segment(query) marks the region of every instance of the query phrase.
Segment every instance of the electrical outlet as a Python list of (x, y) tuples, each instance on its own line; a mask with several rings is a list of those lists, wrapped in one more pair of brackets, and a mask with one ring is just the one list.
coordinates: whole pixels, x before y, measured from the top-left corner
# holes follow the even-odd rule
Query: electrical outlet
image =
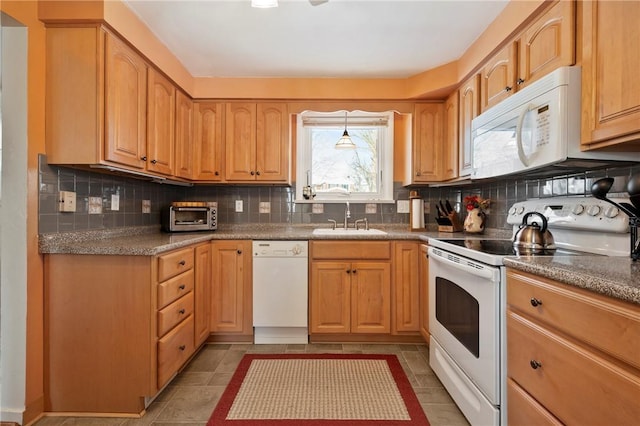
[(409, 200), (398, 200), (397, 203), (397, 213), (409, 213), (410, 211), (409, 207), (410, 205)]
[(88, 213), (91, 214), (101, 214), (102, 212), (102, 198), (100, 197), (89, 197), (88, 203)]
[(315, 203), (313, 204), (312, 205), (312, 213), (315, 214), (320, 214), (324, 213), (324, 206), (323, 204)]
[(112, 194), (111, 197), (111, 210), (114, 211), (119, 211), (119, 195), (117, 194)]
[(58, 200), (59, 212), (76, 212), (76, 193), (71, 191), (60, 191)]
[(236, 200), (235, 203), (235, 212), (243, 212), (243, 200)]
[(268, 202), (259, 202), (259, 213), (263, 214), (267, 214), (270, 213), (270, 205), (271, 203), (267, 201)]
[(142, 200), (142, 213), (145, 214), (151, 213), (151, 200)]
[(376, 214), (377, 212), (377, 204), (373, 203), (367, 203), (365, 206), (365, 213), (368, 214)]

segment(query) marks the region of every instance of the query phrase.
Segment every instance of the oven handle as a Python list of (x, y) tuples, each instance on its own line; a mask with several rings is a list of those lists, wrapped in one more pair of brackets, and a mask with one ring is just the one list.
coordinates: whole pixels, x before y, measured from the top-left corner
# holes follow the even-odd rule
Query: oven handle
[[(443, 251), (438, 249), (434, 249), (433, 247), (429, 247), (428, 251), (430, 260), (437, 261), (464, 272), (472, 275), (488, 279), (494, 280), (494, 272), (491, 268), (487, 268), (483, 267), (482, 269), (475, 268), (467, 264), (463, 264), (449, 260), (447, 257), (442, 256)], [(455, 257), (461, 258), (459, 255)]]

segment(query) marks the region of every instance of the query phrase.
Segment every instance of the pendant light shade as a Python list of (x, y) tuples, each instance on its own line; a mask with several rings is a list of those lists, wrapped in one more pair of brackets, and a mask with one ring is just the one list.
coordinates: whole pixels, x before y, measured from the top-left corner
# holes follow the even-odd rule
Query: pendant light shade
[(335, 146), (336, 149), (352, 149), (356, 148), (356, 147), (348, 133), (347, 128), (347, 112), (345, 112), (345, 128), (344, 132), (342, 136), (338, 141)]
[(255, 8), (269, 8), (278, 7), (278, 0), (252, 0), (251, 2), (251, 6)]

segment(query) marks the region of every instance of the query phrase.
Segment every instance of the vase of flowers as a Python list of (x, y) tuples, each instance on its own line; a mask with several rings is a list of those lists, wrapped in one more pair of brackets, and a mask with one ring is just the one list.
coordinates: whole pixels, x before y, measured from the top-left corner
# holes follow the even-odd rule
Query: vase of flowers
[(467, 233), (474, 233), (479, 234), (484, 232), (486, 219), (486, 214), (483, 210), (489, 207), (490, 201), (489, 199), (484, 199), (477, 195), (472, 195), (464, 197), (464, 202), (467, 212), (464, 222), (464, 231)]

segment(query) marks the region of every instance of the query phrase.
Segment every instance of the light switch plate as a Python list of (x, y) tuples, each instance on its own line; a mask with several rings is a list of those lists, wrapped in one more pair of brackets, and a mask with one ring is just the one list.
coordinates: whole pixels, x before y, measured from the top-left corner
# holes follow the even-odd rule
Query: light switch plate
[(59, 212), (76, 212), (76, 193), (71, 191), (60, 191), (58, 200)]
[(243, 212), (243, 200), (236, 200), (235, 203), (235, 212)]
[(315, 203), (313, 204), (312, 205), (312, 213), (315, 214), (320, 214), (324, 213), (324, 206), (323, 204)]
[(365, 213), (368, 214), (376, 214), (377, 212), (377, 204), (373, 203), (367, 203), (365, 206)]
[(409, 200), (398, 200), (397, 203), (397, 213), (409, 213), (410, 211), (409, 207), (410, 205)]
[(119, 195), (117, 194), (112, 194), (111, 197), (111, 210), (114, 211), (119, 211)]
[(142, 200), (142, 213), (147, 213), (145, 214), (151, 213), (151, 200)]

